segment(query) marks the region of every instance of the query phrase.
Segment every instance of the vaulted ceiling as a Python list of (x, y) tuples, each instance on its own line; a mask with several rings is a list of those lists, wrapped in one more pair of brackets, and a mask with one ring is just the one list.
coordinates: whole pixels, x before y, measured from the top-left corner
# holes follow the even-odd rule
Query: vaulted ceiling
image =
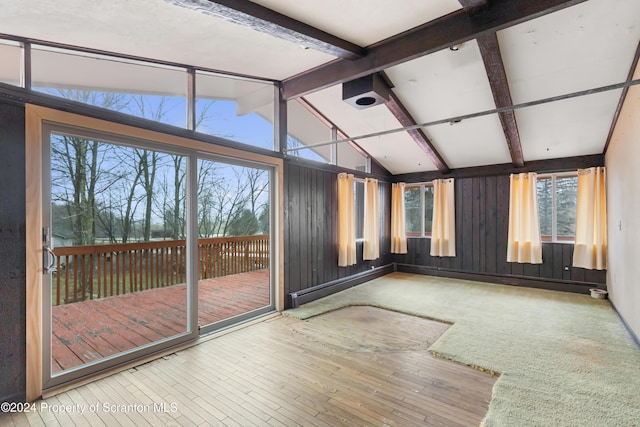
[[(281, 82), (286, 99), (302, 99), (351, 138), (503, 108), (499, 114), (489, 114), (354, 140), (392, 174), (452, 169), (506, 163), (519, 165), (530, 161), (604, 153), (621, 98), (622, 88), (513, 110), (510, 106), (628, 81), (638, 59), (640, 0), (325, 0), (317, 3), (292, 0), (113, 0), (109, 2), (88, 2), (81, 0), (0, 0), (0, 33), (277, 80)], [(359, 110), (342, 101), (342, 83), (378, 72), (392, 89), (389, 102)]]

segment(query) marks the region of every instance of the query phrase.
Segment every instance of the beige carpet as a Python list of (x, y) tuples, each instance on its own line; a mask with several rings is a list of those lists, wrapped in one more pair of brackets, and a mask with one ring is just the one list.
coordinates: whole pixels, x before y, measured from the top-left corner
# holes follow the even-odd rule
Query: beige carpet
[(285, 313), (299, 318), (306, 318), (349, 305), (370, 305), (454, 323), (452, 327), (429, 349), (433, 353), (465, 364), (500, 373), (484, 424), (490, 426), (640, 426), (640, 352), (626, 331), (607, 300), (594, 300), (590, 296), (399, 273), (394, 273), (289, 311)]

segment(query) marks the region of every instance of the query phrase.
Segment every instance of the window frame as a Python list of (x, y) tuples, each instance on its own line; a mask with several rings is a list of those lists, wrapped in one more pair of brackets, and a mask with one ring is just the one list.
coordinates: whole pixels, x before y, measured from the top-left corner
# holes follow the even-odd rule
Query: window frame
[[(425, 215), (426, 206), (425, 189), (434, 187), (432, 182), (422, 182), (418, 183), (405, 184), (405, 192), (410, 189), (415, 188), (420, 188), (420, 232), (412, 231), (408, 231), (407, 228), (408, 222), (406, 216), (406, 207), (405, 210), (405, 234), (407, 238), (431, 238), (432, 234), (432, 230), (426, 230), (425, 227), (426, 226)], [(404, 199), (405, 194), (402, 195)]]
[[(571, 171), (537, 174), (537, 181), (544, 179), (551, 179), (551, 190), (552, 210), (551, 214), (552, 220), (552, 235), (544, 235), (540, 230), (540, 238), (542, 243), (552, 243), (575, 244), (575, 228), (572, 236), (562, 236), (558, 237), (557, 197), (556, 184), (557, 179), (571, 178), (575, 176), (576, 180), (578, 176), (578, 171)], [(536, 197), (538, 197), (538, 193), (536, 191)], [(539, 206), (538, 208), (538, 214), (539, 212)]]

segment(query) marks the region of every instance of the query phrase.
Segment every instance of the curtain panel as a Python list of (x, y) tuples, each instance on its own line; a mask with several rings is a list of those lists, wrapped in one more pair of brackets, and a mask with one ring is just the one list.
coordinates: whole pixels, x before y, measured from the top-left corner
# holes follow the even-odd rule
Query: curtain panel
[(437, 179), (433, 181), (434, 192), (430, 255), (442, 257), (456, 257), (455, 234), (455, 208), (454, 185), (454, 178), (448, 179)]
[(606, 172), (604, 167), (593, 167), (591, 168), (578, 170), (578, 182), (576, 212), (576, 227), (573, 266), (588, 269), (602, 270), (606, 269), (607, 231), (606, 196), (605, 192), (606, 184)]
[(354, 201), (354, 178), (353, 174), (340, 173), (338, 176), (338, 266), (348, 266), (356, 263), (356, 239), (355, 224)]
[(374, 260), (379, 258), (379, 211), (378, 180), (373, 178), (366, 178), (364, 185), (365, 189), (364, 200), (363, 237), (364, 241), (363, 246), (363, 260)]
[(391, 253), (403, 254), (407, 254), (407, 242), (405, 224), (405, 209), (404, 192), (406, 184), (402, 181), (401, 183), (392, 183), (391, 218)]
[(530, 173), (510, 174), (510, 183), (509, 226), (508, 232), (507, 262), (542, 264), (542, 248), (540, 236), (539, 218), (537, 198), (537, 173)]

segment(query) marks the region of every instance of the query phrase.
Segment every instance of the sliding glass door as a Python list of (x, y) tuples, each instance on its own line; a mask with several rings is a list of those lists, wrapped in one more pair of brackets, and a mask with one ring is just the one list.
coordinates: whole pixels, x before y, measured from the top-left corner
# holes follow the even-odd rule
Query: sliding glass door
[(43, 135), (43, 320), (43, 376), (45, 389), (191, 340), (204, 333), (274, 309), (271, 263), (270, 221), (272, 173), (270, 167), (222, 157), (206, 156), (193, 150), (60, 125), (45, 125)]
[(194, 329), (190, 321), (189, 287), (190, 273), (187, 228), (187, 158), (183, 155), (115, 137), (104, 137), (91, 132), (52, 128), (45, 132), (44, 180), (43, 239), (45, 275), (44, 304), (45, 331), (44, 362), (45, 387), (119, 363), (126, 357), (140, 357), (140, 351), (169, 345), (192, 338)]
[(223, 158), (200, 158), (198, 162), (198, 234), (199, 244), (198, 321), (202, 330), (206, 331), (251, 315), (272, 309), (273, 300), (270, 282), (270, 175), (270, 169)]

